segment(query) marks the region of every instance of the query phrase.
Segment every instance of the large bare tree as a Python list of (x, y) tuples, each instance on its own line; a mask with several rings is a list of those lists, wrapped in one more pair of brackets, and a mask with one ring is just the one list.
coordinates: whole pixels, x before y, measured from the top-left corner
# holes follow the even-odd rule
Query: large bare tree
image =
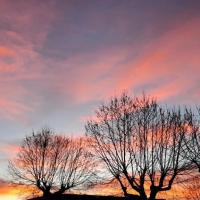
[(19, 152), (14, 160), (10, 161), (9, 166), (9, 171), (13, 178), (15, 182), (34, 185), (40, 190), (42, 191), (44, 196), (48, 196), (52, 194), (62, 194), (67, 190), (79, 186), (83, 186), (84, 184), (88, 184), (93, 180), (94, 176), (94, 172), (95, 164), (93, 161), (92, 156), (85, 148), (85, 144), (83, 139), (73, 139), (62, 136), (58, 136), (53, 133), (53, 131), (47, 128), (45, 128), (35, 134), (34, 131), (31, 136), (27, 136), (20, 147)]
[(129, 187), (136, 191), (141, 199), (145, 200), (147, 199), (154, 200), (159, 192), (170, 190), (177, 176), (187, 171), (187, 163), (181, 155), (182, 147), (184, 144), (184, 136), (189, 126), (185, 126), (185, 120), (180, 111), (180, 110), (162, 108), (157, 104), (155, 100), (144, 95), (142, 98), (133, 98), (124, 93), (118, 98), (114, 98), (107, 104), (101, 105), (96, 112), (96, 120), (88, 121), (86, 125), (86, 135), (90, 137), (91, 142), (90, 142), (96, 153), (104, 162), (110, 172), (119, 182), (123, 191), (125, 196), (128, 196), (127, 189), (127, 182)]

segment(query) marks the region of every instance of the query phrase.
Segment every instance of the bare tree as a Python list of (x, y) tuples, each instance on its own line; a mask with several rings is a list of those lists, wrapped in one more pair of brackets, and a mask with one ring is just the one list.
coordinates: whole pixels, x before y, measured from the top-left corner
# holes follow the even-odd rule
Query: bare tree
[(31, 136), (28, 136), (24, 139), (19, 151), (15, 159), (9, 163), (9, 171), (13, 178), (15, 182), (34, 185), (40, 190), (42, 191), (44, 196), (48, 196), (51, 194), (60, 194), (71, 188), (72, 188), (91, 182), (94, 172), (94, 163), (91, 157), (92, 155), (86, 151), (84, 147), (84, 143), (81, 138), (79, 139), (73, 140), (69, 138), (61, 136), (56, 136), (53, 131), (47, 128), (44, 128), (36, 134), (33, 132)]
[(185, 112), (185, 117), (188, 122), (188, 124), (190, 127), (190, 131), (185, 136), (185, 143), (183, 157), (186, 157), (194, 166), (195, 169), (196, 167), (199, 171), (200, 173), (200, 108), (197, 108), (197, 112), (195, 113), (190, 109), (186, 109)]
[[(177, 176), (183, 173), (187, 170), (187, 162), (180, 156), (182, 148), (184, 144), (183, 140), (185, 132), (187, 132), (188, 127), (185, 126), (185, 120), (180, 111), (181, 110), (174, 110), (164, 109), (159, 106), (154, 99), (149, 98), (144, 95), (142, 98), (132, 98), (125, 94), (124, 94), (119, 98), (113, 98), (107, 105), (102, 104), (96, 112), (96, 120), (88, 121), (86, 125), (86, 135), (91, 138), (91, 144), (97, 154), (105, 163), (109, 171), (119, 182), (123, 191), (125, 196), (127, 196), (127, 188), (124, 183), (123, 179), (125, 178), (131, 188), (139, 194), (140, 198), (144, 200), (147, 199), (154, 200), (159, 192), (170, 190)], [(150, 191), (148, 196), (148, 190)]]

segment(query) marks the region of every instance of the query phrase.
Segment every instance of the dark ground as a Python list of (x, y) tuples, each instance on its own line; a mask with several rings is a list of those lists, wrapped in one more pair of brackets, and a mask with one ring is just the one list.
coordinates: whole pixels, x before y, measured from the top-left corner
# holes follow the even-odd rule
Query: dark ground
[(104, 196), (88, 195), (82, 195), (68, 194), (64, 194), (66, 195), (62, 195), (58, 197), (59, 196), (54, 196), (46, 198), (40, 197), (32, 199), (28, 199), (31, 200), (139, 200), (138, 198), (133, 196), (129, 197), (122, 197), (108, 196)]
[(64, 194), (66, 195), (62, 195), (58, 197), (59, 196), (54, 196), (46, 198), (40, 197), (32, 199), (28, 199), (31, 200), (124, 200), (128, 198), (120, 197), (108, 196), (104, 196), (88, 195), (82, 195), (68, 194)]

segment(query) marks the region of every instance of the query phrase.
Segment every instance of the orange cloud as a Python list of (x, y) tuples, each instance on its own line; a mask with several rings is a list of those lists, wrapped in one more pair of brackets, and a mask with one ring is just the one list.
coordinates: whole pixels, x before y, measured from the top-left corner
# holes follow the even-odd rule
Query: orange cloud
[(0, 56), (12, 56), (14, 53), (15, 52), (11, 49), (6, 47), (0, 46)]

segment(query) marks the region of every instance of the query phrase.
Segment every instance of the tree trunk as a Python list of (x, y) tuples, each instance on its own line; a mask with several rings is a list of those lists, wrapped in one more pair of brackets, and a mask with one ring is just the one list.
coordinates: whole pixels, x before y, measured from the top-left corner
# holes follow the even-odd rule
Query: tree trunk
[(52, 193), (56, 196), (59, 196), (63, 194), (67, 189), (68, 188), (63, 188), (65, 187), (61, 188), (57, 191), (54, 193)]
[(43, 196), (46, 200), (47, 199), (51, 196), (51, 194), (49, 190), (45, 190), (44, 192), (43, 190)]
[(153, 191), (152, 189), (150, 195), (149, 200), (155, 200), (156, 198), (156, 194), (157, 196), (158, 191), (154, 189)]
[(141, 200), (147, 200), (148, 199), (146, 194), (144, 190), (142, 190), (139, 192)]
[(120, 185), (125, 197), (128, 195), (127, 191), (127, 187), (125, 187), (123, 183), (120, 179), (119, 176), (116, 176), (116, 178), (120, 184)]

